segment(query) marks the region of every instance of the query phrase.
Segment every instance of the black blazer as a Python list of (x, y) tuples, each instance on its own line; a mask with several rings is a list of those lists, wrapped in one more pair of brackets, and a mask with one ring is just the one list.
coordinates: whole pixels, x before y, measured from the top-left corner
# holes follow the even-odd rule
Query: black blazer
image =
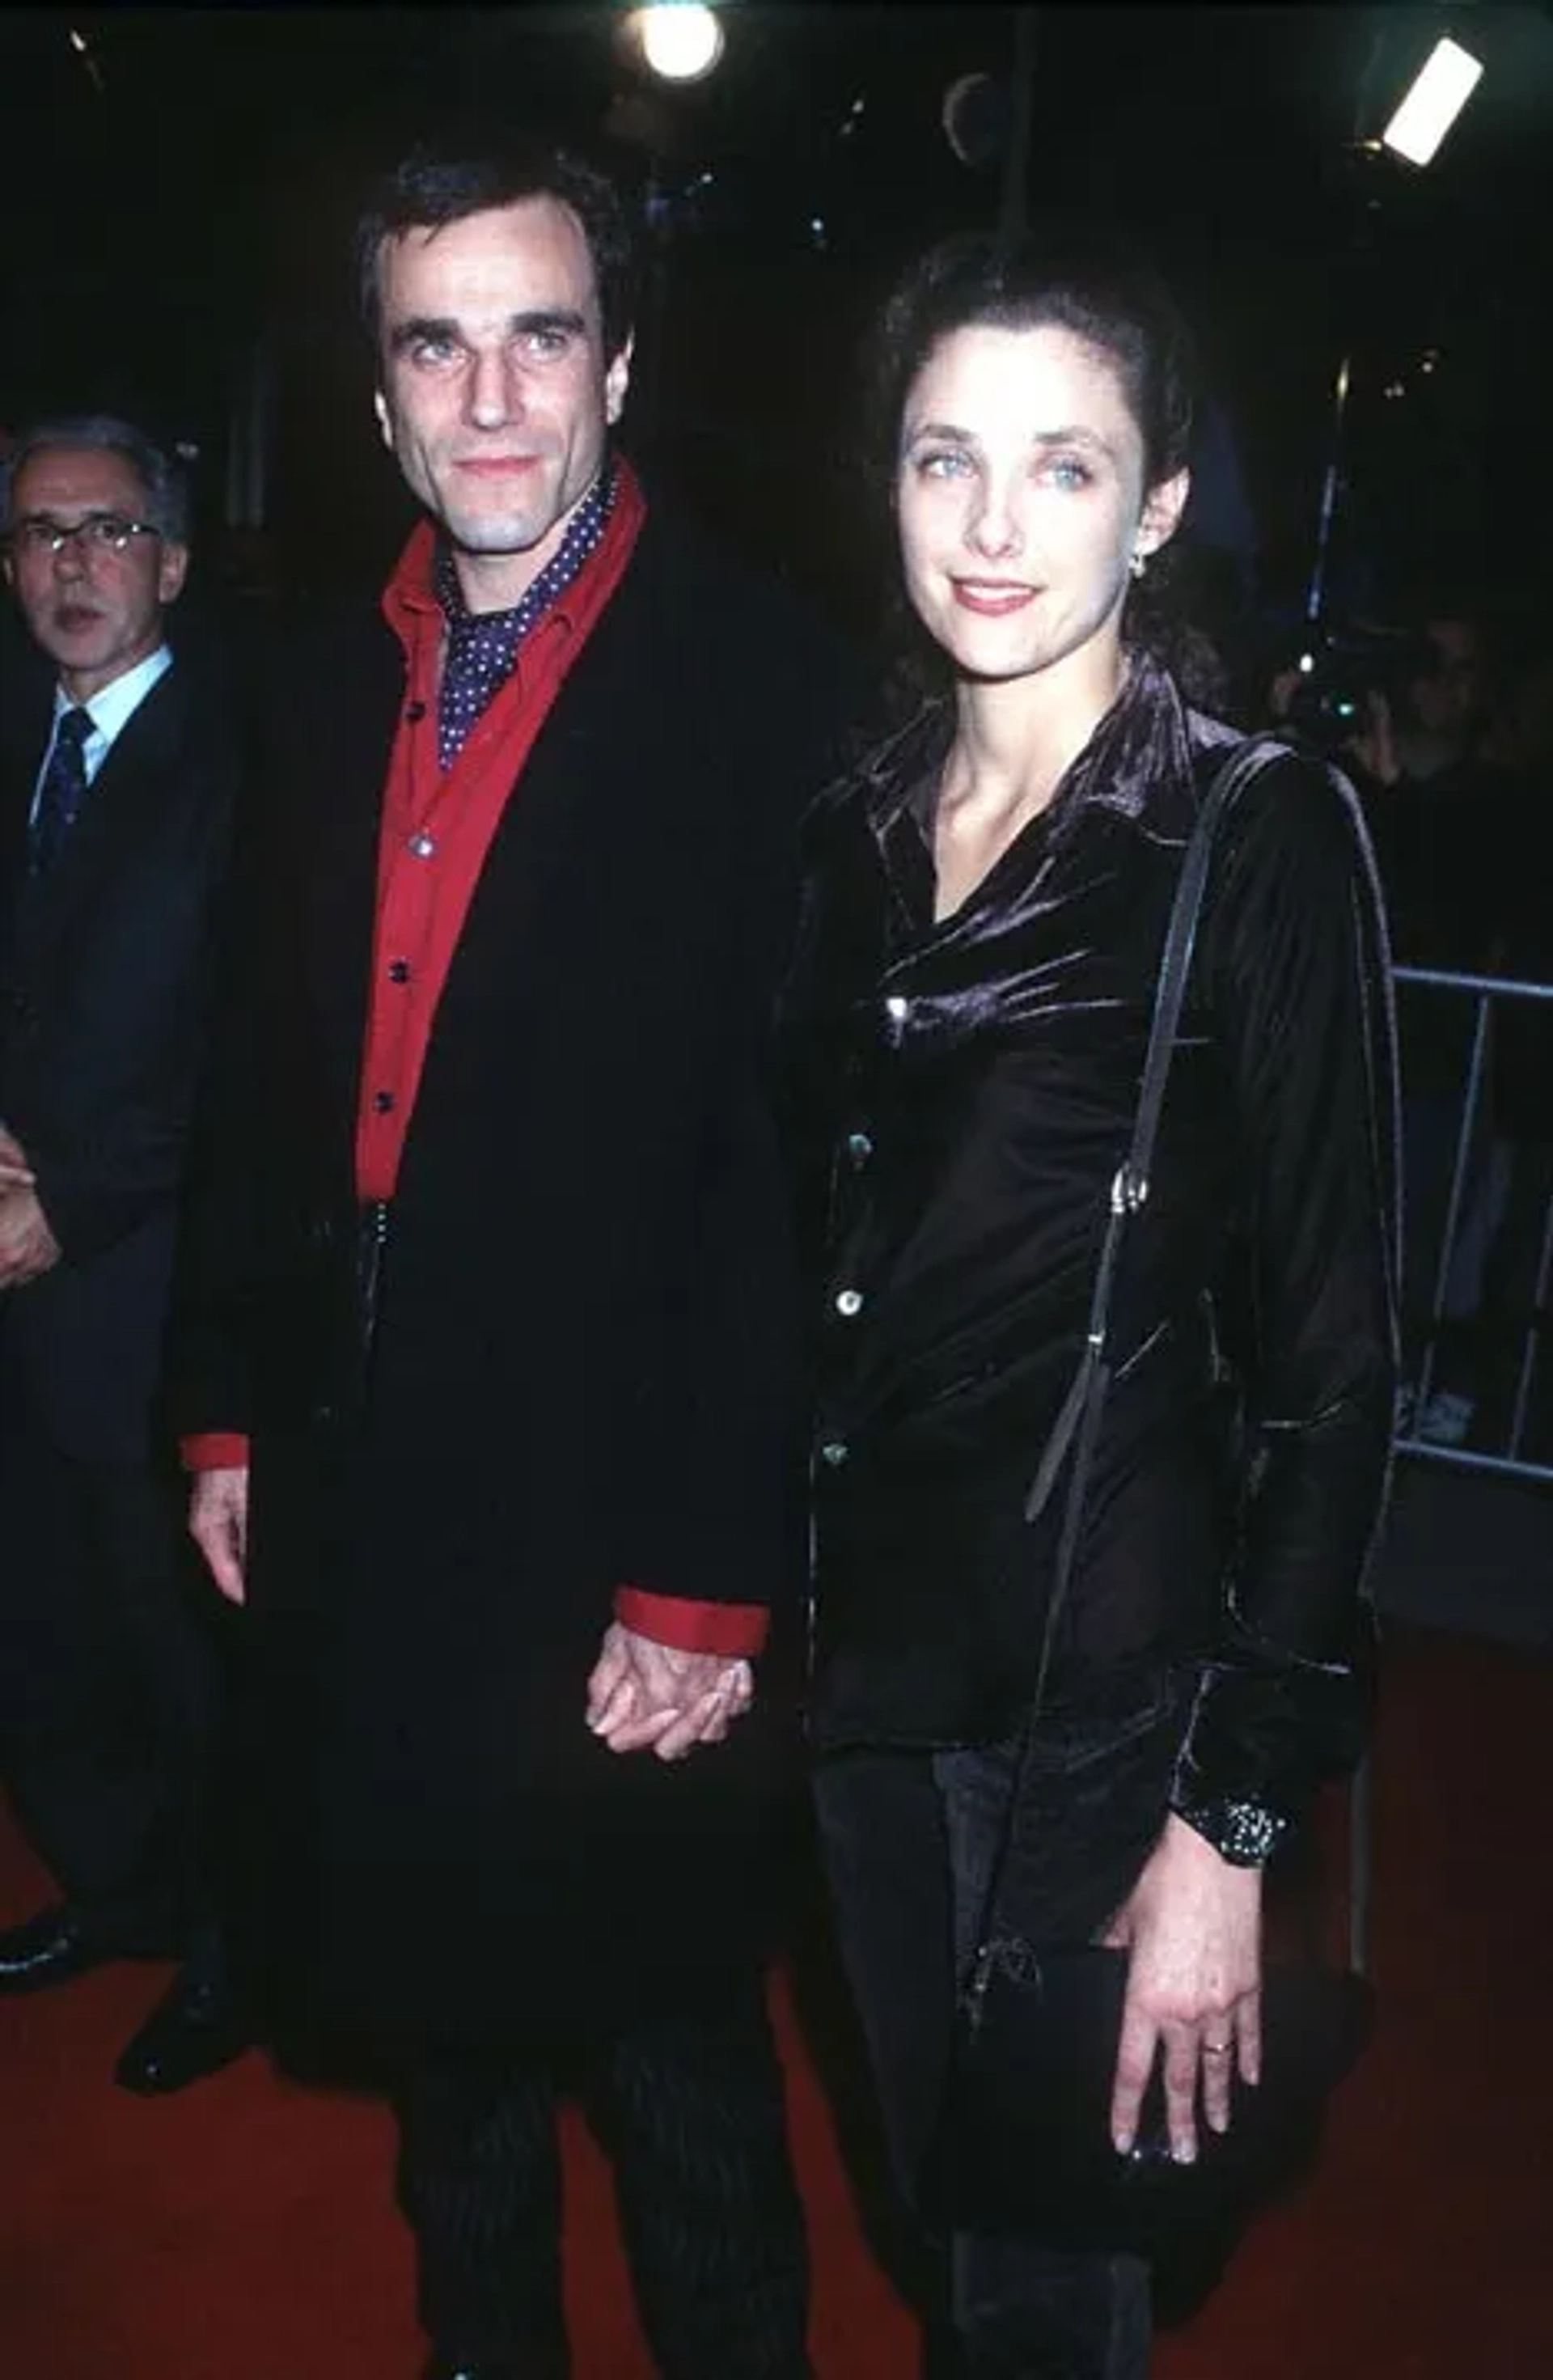
[(215, 908), (223, 873), (237, 768), (236, 741), (221, 705), (185, 663), (175, 662), (115, 740), (66, 851), (42, 884), (27, 880), (27, 828), (37, 774), (49, 735), (53, 686), (43, 674), (13, 686), (0, 714), (0, 1115), (27, 1149), (64, 1260), (46, 1277), (0, 1299), (0, 1356), (8, 1393), (21, 1398), (58, 1445), (84, 1458), (139, 1460), (149, 1445), (190, 1109), (207, 1022)]

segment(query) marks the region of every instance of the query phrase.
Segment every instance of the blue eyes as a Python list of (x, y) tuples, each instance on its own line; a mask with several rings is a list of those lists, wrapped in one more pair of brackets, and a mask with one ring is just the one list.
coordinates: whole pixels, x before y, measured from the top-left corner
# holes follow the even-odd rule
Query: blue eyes
[[(979, 468), (974, 455), (965, 449), (929, 449), (914, 457), (914, 468), (919, 477), (930, 480), (956, 480), (975, 477)], [(1037, 469), (1036, 478), (1063, 492), (1079, 492), (1093, 484), (1095, 474), (1089, 465), (1074, 456), (1048, 457)]]
[[(539, 328), (524, 334), (515, 342), (522, 354), (530, 361), (542, 363), (559, 359), (569, 351), (572, 334), (562, 328), (549, 329)], [(407, 351), (418, 364), (434, 367), (457, 362), (466, 352), (459, 341), (452, 338), (429, 338), (416, 341)]]

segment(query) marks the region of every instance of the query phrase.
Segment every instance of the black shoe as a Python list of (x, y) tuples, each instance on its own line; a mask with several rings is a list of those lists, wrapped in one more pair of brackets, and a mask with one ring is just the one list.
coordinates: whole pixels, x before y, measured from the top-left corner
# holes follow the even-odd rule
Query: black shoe
[(110, 1944), (90, 1927), (81, 1912), (67, 1903), (42, 1911), (18, 1925), (0, 1932), (0, 1994), (18, 1994), (40, 1990), (79, 1974), (118, 1955)]
[(180, 1972), (156, 2008), (122, 2053), (115, 2070), (119, 2086), (141, 2095), (167, 2095), (222, 2070), (253, 2046), (254, 2033), (242, 2002), (221, 1962), (192, 1961)]

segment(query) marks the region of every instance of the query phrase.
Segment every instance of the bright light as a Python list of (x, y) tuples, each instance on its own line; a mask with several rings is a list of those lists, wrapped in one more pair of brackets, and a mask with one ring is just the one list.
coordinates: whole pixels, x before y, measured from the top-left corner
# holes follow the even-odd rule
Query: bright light
[(87, 40), (77, 30), (71, 29), (68, 33), (69, 43), (79, 55), (84, 55), (88, 48)]
[(715, 9), (698, 0), (655, 0), (655, 4), (637, 9), (631, 24), (646, 64), (654, 74), (668, 81), (689, 82), (706, 76), (717, 64), (723, 50), (723, 34)]
[(1417, 166), (1427, 166), (1482, 76), (1483, 64), (1448, 36), (1438, 42), (1381, 137), (1385, 146)]

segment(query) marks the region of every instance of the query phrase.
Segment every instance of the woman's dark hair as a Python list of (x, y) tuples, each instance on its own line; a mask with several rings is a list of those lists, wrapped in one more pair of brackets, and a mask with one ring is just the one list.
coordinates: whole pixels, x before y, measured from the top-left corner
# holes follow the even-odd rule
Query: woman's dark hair
[(916, 376), (942, 338), (973, 324), (1023, 330), (1051, 325), (1068, 331), (1110, 360), (1142, 439), (1147, 489), (1171, 479), (1188, 461), (1195, 407), (1195, 357), (1190, 330), (1166, 286), (1147, 262), (1109, 232), (1062, 226), (1010, 237), (988, 233), (963, 234), (937, 245), (908, 272), (884, 307), (876, 337), (873, 403), (875, 438), (891, 479), (906, 397)]
[[(1053, 326), (1069, 332), (1110, 361), (1142, 440), (1146, 490), (1173, 478), (1189, 461), (1195, 417), (1196, 361), (1193, 334), (1169, 290), (1151, 264), (1120, 236), (1100, 227), (1055, 224), (1011, 237), (991, 233), (960, 234), (935, 246), (908, 270), (884, 305), (873, 338), (868, 396), (868, 476), (882, 513), (892, 504), (903, 418), (911, 385), (941, 341), (963, 328), (981, 325), (1017, 330)], [(1168, 564), (1159, 554), (1129, 595), (1125, 628), (1130, 638), (1157, 648), (1169, 644)], [(905, 625), (903, 597), (894, 606), (896, 629)]]
[(357, 225), (357, 251), (361, 314), (375, 350), (381, 337), (381, 253), (383, 240), (413, 229), (435, 229), (537, 198), (552, 198), (570, 210), (582, 229), (593, 265), (607, 359), (619, 354), (633, 332), (637, 293), (637, 243), (633, 221), (613, 181), (577, 152), (545, 140), (479, 149), (419, 147), (404, 158), (382, 178)]

